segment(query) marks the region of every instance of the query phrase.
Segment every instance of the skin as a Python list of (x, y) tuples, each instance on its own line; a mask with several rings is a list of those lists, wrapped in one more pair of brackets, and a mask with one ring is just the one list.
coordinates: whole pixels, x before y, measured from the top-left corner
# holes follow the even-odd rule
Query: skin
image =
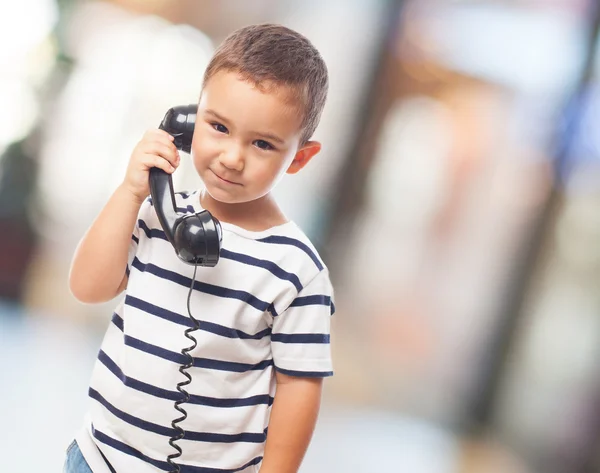
[(270, 193), (285, 172), (292, 174), (300, 171), (322, 147), (316, 140), (301, 144), (301, 114), (291, 98), (291, 91), (285, 86), (264, 85), (259, 88), (232, 72), (219, 71), (209, 80), (201, 95), (192, 147), (193, 162), (206, 187), (201, 204), (220, 220), (236, 224), (250, 230), (261, 230), (286, 222), (285, 217)]
[[(315, 141), (301, 142), (301, 113), (288, 87), (265, 83), (259, 86), (245, 80), (234, 72), (219, 71), (209, 80), (202, 91), (192, 146), (192, 154), (194, 165), (206, 188), (201, 197), (201, 205), (219, 219), (252, 231), (259, 231), (287, 222), (286, 218), (270, 193), (284, 173), (293, 174), (301, 170), (321, 149), (321, 144)], [(74, 296), (83, 303), (97, 303), (111, 300), (121, 293), (127, 285), (126, 266), (131, 235), (142, 203), (149, 194), (149, 168), (158, 167), (171, 174), (180, 165), (180, 157), (171, 136), (162, 130), (153, 129), (147, 131), (132, 152), (125, 176), (78, 245), (70, 268), (69, 287)], [(272, 410), (261, 473), (296, 473), (311, 439), (319, 410), (322, 388), (322, 379), (291, 377), (276, 372), (277, 390)]]

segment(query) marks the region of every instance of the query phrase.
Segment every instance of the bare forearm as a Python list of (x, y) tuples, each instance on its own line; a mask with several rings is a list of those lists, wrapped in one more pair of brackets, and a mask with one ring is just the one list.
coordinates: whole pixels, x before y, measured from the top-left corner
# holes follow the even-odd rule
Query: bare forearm
[(284, 383), (278, 383), (275, 399), (271, 413), (263, 462), (259, 473), (297, 473), (313, 434), (319, 411), (322, 386), (322, 380), (298, 378)]
[(86, 233), (78, 246), (73, 259), (69, 279), (69, 285), (72, 293), (79, 301), (90, 303), (107, 301), (116, 296), (120, 291), (124, 281), (131, 235), (142, 202), (121, 185), (115, 191), (96, 219)]

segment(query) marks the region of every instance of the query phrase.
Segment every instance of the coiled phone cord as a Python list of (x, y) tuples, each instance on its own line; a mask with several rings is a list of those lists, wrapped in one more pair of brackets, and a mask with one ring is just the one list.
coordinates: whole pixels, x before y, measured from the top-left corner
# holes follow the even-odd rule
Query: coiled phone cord
[(190, 334), (199, 329), (200, 325), (199, 321), (192, 316), (190, 306), (190, 302), (197, 273), (198, 263), (194, 264), (194, 271), (187, 299), (187, 306), (188, 314), (194, 325), (185, 330), (184, 335), (193, 342), (190, 347), (182, 349), (181, 354), (187, 358), (187, 362), (179, 367), (179, 372), (185, 376), (186, 380), (177, 384), (176, 389), (183, 395), (183, 399), (179, 399), (174, 402), (174, 408), (183, 415), (171, 422), (171, 426), (176, 430), (177, 434), (170, 438), (169, 443), (177, 452), (172, 454), (167, 457), (167, 461), (172, 467), (169, 473), (180, 473), (180, 466), (173, 461), (182, 455), (182, 450), (180, 446), (174, 443), (184, 438), (185, 432), (178, 424), (187, 418), (187, 413), (180, 405), (190, 400), (190, 395), (183, 387), (191, 383), (191, 375), (186, 371), (193, 366), (194, 359), (189, 352), (195, 349), (197, 345), (197, 340)]

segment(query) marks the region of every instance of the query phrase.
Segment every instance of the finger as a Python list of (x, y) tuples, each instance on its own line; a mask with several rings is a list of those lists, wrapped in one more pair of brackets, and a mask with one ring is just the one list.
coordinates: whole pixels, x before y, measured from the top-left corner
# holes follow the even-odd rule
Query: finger
[(158, 155), (169, 161), (173, 166), (177, 166), (179, 163), (179, 153), (175, 146), (171, 144), (165, 144), (164, 142), (154, 141), (148, 143), (144, 150), (145, 153)]
[(170, 174), (175, 171), (175, 167), (170, 164), (167, 160), (159, 156), (152, 154), (145, 154), (144, 157), (143, 164), (148, 168), (154, 167), (159, 168)]

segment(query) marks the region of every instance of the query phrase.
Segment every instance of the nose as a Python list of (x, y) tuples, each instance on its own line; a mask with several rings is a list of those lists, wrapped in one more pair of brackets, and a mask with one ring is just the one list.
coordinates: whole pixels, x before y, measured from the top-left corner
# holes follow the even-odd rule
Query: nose
[(244, 163), (243, 152), (240, 146), (232, 143), (231, 145), (224, 149), (220, 156), (220, 161), (223, 166), (233, 171), (242, 171), (244, 168)]

